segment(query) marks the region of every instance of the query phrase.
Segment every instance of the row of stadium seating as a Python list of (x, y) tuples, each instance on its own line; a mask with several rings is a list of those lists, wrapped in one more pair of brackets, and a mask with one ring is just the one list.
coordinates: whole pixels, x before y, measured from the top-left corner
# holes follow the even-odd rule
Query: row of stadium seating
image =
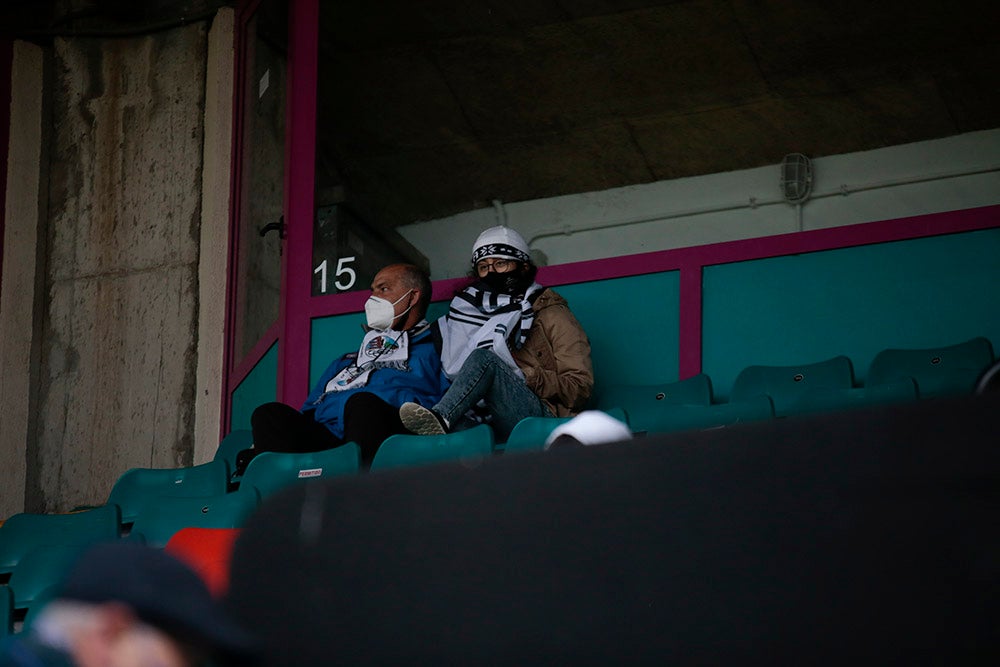
[[(60, 574), (85, 545), (101, 540), (130, 539), (163, 549), (188, 530), (222, 531), (222, 544), (231, 545), (233, 534), (266, 497), (290, 485), (360, 473), (360, 451), (353, 442), (328, 451), (297, 454), (267, 452), (254, 457), (242, 477), (234, 476), (236, 453), (250, 446), (252, 438), (248, 430), (235, 430), (222, 440), (212, 461), (180, 469), (132, 469), (119, 476), (104, 506), (68, 514), (17, 514), (0, 526), (0, 581), (7, 580), (0, 590), (0, 635), (9, 631), (43, 601)], [(610, 386), (600, 389), (595, 406), (624, 422), (637, 435), (726, 427), (747, 422), (971, 393), (994, 359), (989, 340), (977, 338), (951, 346), (920, 350), (885, 350), (877, 355), (868, 370), (864, 386), (855, 386), (852, 362), (843, 356), (796, 366), (748, 366), (736, 377), (728, 402), (714, 403), (710, 378), (703, 374), (680, 381), (660, 384)], [(496, 443), (492, 429), (486, 424), (442, 436), (395, 435), (383, 442), (370, 468), (373, 473), (409, 466), (454, 460), (477, 466), (494, 455), (542, 450), (549, 432), (569, 418), (528, 418), (519, 423), (506, 443)]]

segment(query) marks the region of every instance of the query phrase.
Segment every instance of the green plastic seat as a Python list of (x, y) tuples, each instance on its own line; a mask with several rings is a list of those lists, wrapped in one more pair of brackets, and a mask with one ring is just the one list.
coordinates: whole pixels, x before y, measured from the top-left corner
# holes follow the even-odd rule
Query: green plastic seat
[(14, 609), (28, 609), (49, 588), (58, 584), (69, 569), (76, 561), (80, 555), (89, 545), (48, 545), (34, 548), (24, 556), (10, 578), (9, 585), (14, 594)]
[(726, 403), (707, 405), (667, 405), (655, 413), (646, 413), (641, 420), (631, 427), (636, 435), (651, 435), (734, 426), (740, 424), (767, 420), (774, 417), (774, 411), (771, 399), (767, 396), (759, 395)]
[(423, 435), (397, 434), (386, 439), (377, 450), (370, 469), (376, 471), (451, 461), (481, 461), (491, 455), (494, 444), (494, 435), (492, 430), (487, 424), (480, 424), (471, 428), (442, 435)]
[(228, 489), (228, 470), (226, 462), (222, 460), (214, 460), (203, 464), (189, 467), (173, 469), (135, 468), (128, 470), (119, 477), (111, 491), (107, 503), (118, 505), (121, 509), (122, 522), (127, 525), (133, 523), (145, 504), (149, 499), (164, 496), (191, 497), (209, 496), (225, 493)]
[(10, 588), (6, 586), (0, 586), (0, 638), (10, 635), (13, 631), (14, 612), (13, 603), (13, 594)]
[[(572, 417), (526, 417), (519, 421), (512, 430), (507, 441), (502, 447), (504, 453), (513, 453), (543, 451), (545, 442), (551, 432), (558, 426), (572, 419)], [(619, 407), (613, 407), (603, 411), (623, 423), (629, 424), (625, 410)]]
[(775, 416), (787, 416), (793, 414), (795, 405), (807, 392), (851, 389), (853, 385), (853, 369), (850, 359), (841, 355), (824, 361), (808, 364), (785, 366), (752, 365), (744, 368), (738, 375), (733, 385), (730, 397), (730, 402), (738, 402), (765, 395), (771, 399)]
[(290, 485), (316, 479), (327, 479), (335, 476), (357, 474), (360, 468), (360, 447), (355, 443), (351, 442), (335, 448), (318, 452), (298, 453), (262, 452), (251, 460), (240, 482), (240, 488), (255, 487), (264, 499), (282, 488)]
[(21, 631), (23, 633), (30, 630), (34, 621), (39, 615), (42, 609), (52, 600), (56, 598), (59, 589), (59, 585), (54, 585), (46, 588), (38, 593), (24, 615)]
[(596, 404), (598, 408), (607, 412), (611, 407), (622, 407), (629, 416), (659, 409), (666, 405), (686, 404), (691, 405), (709, 405), (712, 401), (712, 391), (709, 376), (703, 373), (680, 381), (651, 384), (615, 384), (601, 389)]
[(216, 528), (239, 528), (260, 504), (260, 493), (253, 487), (232, 492), (203, 497), (160, 497), (145, 506), (133, 525), (129, 539), (142, 542), (152, 547), (163, 548), (174, 534), (185, 527)]
[(789, 414), (802, 415), (849, 410), (871, 406), (884, 405), (913, 401), (917, 399), (916, 385), (910, 378), (901, 381), (848, 389), (818, 389), (805, 392), (802, 396), (795, 400), (789, 409)]
[(25, 554), (38, 547), (57, 545), (86, 545), (101, 541), (118, 539), (121, 535), (122, 525), (120, 511), (117, 505), (106, 505), (83, 511), (64, 514), (44, 514), (22, 513), (13, 515), (0, 526), (0, 575), (9, 575), (14, 571)]
[(240, 429), (232, 431), (224, 437), (214, 455), (213, 460), (223, 460), (226, 464), (229, 477), (232, 478), (236, 469), (236, 458), (239, 452), (250, 448), (253, 443), (252, 431), (248, 429)]
[(511, 431), (507, 441), (503, 446), (504, 454), (527, 452), (539, 452), (544, 450), (544, 443), (550, 433), (558, 426), (569, 421), (573, 417), (527, 417), (520, 420)]
[(705, 374), (699, 374), (681, 381), (655, 384), (626, 384), (612, 385), (603, 390), (597, 402), (598, 408), (610, 413), (611, 408), (623, 409), (626, 416), (625, 420), (635, 432), (655, 431), (654, 425), (662, 421), (662, 411), (681, 405), (707, 406), (711, 404), (712, 396), (710, 378)]
[(914, 349), (885, 349), (877, 354), (870, 365), (865, 382), (866, 386), (892, 383), (909, 379), (914, 380), (920, 399), (973, 393), (978, 379), (993, 362), (993, 351), (990, 341), (982, 336), (961, 343), (945, 347)]

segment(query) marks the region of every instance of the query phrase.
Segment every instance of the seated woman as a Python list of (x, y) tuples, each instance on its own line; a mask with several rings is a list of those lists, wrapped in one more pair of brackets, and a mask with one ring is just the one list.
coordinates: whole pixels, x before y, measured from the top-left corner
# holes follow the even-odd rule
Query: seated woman
[(437, 321), (441, 342), (441, 362), (452, 385), (437, 403), (429, 407), (411, 401), (401, 405), (399, 414), (403, 425), (416, 434), (445, 433), (457, 427), (464, 417), (479, 415), (491, 424), (499, 441), (504, 442), (517, 422), (527, 416), (572, 416), (584, 408), (594, 386), (589, 340), (563, 297), (534, 281), (538, 269), (531, 261), (527, 244), (514, 229), (499, 226), (486, 229), (474, 243), (471, 261), (473, 282), (453, 298), (447, 316)]

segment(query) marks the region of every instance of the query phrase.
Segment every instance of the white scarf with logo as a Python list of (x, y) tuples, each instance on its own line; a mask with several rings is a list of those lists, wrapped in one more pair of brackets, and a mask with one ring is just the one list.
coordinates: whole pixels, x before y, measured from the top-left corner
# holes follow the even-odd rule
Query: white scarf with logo
[(445, 372), (451, 379), (459, 372), (466, 359), (472, 351), (479, 348), (490, 349), (517, 373), (523, 376), (511, 354), (511, 348), (518, 349), (522, 346), (533, 323), (534, 317), (533, 302), (545, 288), (535, 282), (527, 289), (523, 299), (506, 294), (485, 290), (480, 282), (466, 288), (452, 299), (447, 316), (439, 321), (442, 343), (441, 361)]

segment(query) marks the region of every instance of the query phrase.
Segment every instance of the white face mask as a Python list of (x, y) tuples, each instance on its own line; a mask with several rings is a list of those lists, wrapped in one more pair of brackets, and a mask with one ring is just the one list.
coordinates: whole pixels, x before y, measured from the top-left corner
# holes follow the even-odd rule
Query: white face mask
[[(413, 290), (411, 289), (394, 302), (390, 302), (383, 298), (375, 296), (370, 296), (365, 305), (365, 310), (367, 323), (370, 328), (378, 330), (384, 330), (390, 328), (393, 322), (396, 318), (394, 308), (397, 303), (408, 296)], [(412, 308), (412, 304), (407, 309), (400, 313), (399, 317), (403, 316)]]

